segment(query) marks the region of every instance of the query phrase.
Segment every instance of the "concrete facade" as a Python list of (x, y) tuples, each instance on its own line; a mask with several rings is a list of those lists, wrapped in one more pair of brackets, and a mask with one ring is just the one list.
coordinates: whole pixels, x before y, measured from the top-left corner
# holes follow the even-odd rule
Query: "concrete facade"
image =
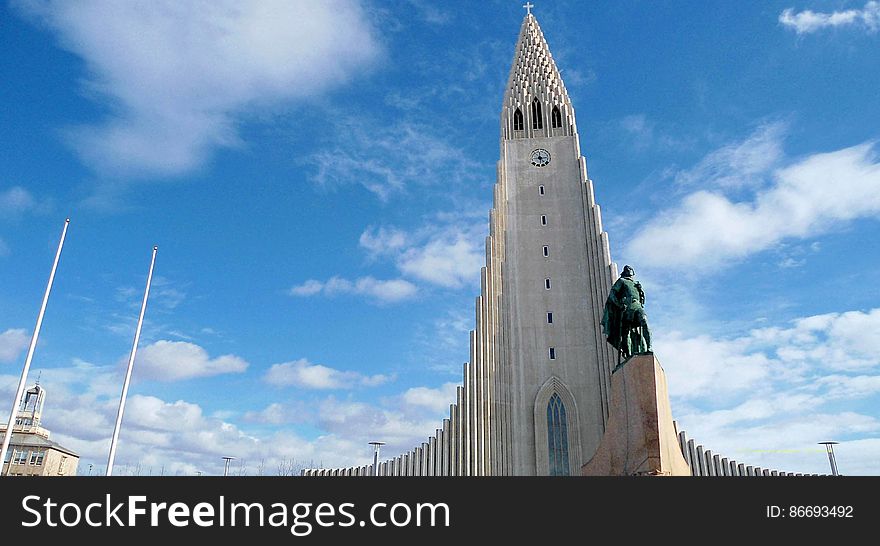
[(609, 409), (610, 372), (613, 362), (598, 321), (618, 268), (611, 262), (607, 236), (602, 229), (600, 215), (580, 147), (573, 106), (537, 21), (530, 13), (523, 22), (502, 107), (501, 126), (501, 156), (492, 218), (499, 218), (489, 237), (503, 240), (498, 256), (501, 272), (496, 297), (500, 302), (501, 329), (498, 341), (501, 409), (507, 428), (501, 447), (502, 475), (544, 475), (548, 473), (548, 401), (556, 393), (565, 407), (568, 437), (569, 475), (579, 474), (581, 465), (593, 456), (603, 435)]
[(555, 394), (563, 407), (565, 436), (567, 468), (556, 467), (556, 473), (576, 475), (598, 447), (604, 432), (608, 413), (612, 352), (605, 342), (599, 322), (605, 300), (618, 271), (611, 259), (608, 243), (580, 147), (573, 106), (535, 16), (528, 13), (522, 23), (503, 100), (500, 123), (500, 156), (486, 243), (486, 265), (481, 270), (481, 292), (475, 300), (475, 328), (470, 334), (470, 359), (463, 367), (463, 383), (450, 410), (448, 424), (411, 453), (410, 475), (540, 475), (549, 473), (549, 402)]
[[(79, 460), (79, 456), (72, 451), (49, 439), (51, 433), (41, 426), (41, 420), (46, 391), (37, 383), (25, 392), (20, 402), (12, 432), (9, 451), (0, 471), (5, 476), (69, 476), (76, 475)], [(0, 439), (6, 432), (5, 425), (0, 431)]]

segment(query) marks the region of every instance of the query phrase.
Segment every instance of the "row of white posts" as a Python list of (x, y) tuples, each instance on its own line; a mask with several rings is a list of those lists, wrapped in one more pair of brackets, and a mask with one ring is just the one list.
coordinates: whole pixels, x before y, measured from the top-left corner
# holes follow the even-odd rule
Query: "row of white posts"
[[(71, 219), (67, 218), (64, 224), (56, 254), (28, 350), (18, 386), (13, 402), (0, 453), (0, 461), (5, 461), (12, 435), (19, 404), (26, 386), (28, 374), (37, 343), (42, 323), (69, 225)], [(144, 295), (121, 395), (107, 463), (106, 475), (111, 477), (113, 469), (116, 451), (128, 390), (149, 294), (158, 246), (154, 246)], [(12, 463), (10, 458), (10, 468)]]

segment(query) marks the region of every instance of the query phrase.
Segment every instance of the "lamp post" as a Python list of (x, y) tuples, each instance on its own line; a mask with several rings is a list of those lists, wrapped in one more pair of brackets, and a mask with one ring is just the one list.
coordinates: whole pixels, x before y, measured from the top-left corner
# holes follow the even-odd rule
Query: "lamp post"
[(378, 472), (379, 468), (378, 464), (380, 451), (381, 446), (386, 444), (383, 442), (377, 441), (373, 441), (368, 443), (374, 447), (373, 472), (373, 476), (378, 476), (379, 474)]
[(225, 462), (224, 475), (224, 477), (228, 476), (228, 472), (229, 464), (230, 461), (235, 459), (236, 457), (229, 456), (225, 456), (221, 458), (223, 458)]
[(839, 474), (833, 450), (833, 445), (837, 444), (840, 442), (832, 441), (825, 441), (823, 442), (819, 442), (820, 445), (825, 445), (829, 460), (833, 476), (839, 476)]

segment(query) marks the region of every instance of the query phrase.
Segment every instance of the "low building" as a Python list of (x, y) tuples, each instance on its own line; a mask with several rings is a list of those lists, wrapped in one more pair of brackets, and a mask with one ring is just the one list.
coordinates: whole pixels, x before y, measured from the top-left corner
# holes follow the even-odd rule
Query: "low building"
[[(15, 476), (71, 476), (76, 475), (79, 460), (79, 456), (74, 452), (49, 439), (50, 432), (40, 424), (46, 391), (38, 383), (26, 391), (20, 403), (13, 428), (8, 452), (2, 466), (2, 475)], [(6, 433), (6, 427), (0, 424), (0, 437)]]

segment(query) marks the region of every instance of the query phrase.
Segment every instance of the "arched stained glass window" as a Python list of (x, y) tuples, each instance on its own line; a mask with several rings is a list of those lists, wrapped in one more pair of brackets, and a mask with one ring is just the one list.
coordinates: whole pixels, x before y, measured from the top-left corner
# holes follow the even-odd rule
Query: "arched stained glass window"
[(532, 121), (533, 129), (539, 129), (543, 128), (542, 112), (542, 108), (540, 103), (536, 97), (532, 103)]
[(551, 122), (552, 128), (562, 128), (562, 120), (561, 113), (558, 107), (554, 106), (552, 110), (551, 117)]
[(549, 475), (554, 476), (570, 476), (568, 445), (567, 422), (564, 404), (558, 394), (554, 393), (550, 399), (547, 408), (548, 430), (549, 465)]
[(521, 109), (517, 108), (514, 113), (513, 122), (513, 130), (518, 131), (524, 130), (523, 115)]

